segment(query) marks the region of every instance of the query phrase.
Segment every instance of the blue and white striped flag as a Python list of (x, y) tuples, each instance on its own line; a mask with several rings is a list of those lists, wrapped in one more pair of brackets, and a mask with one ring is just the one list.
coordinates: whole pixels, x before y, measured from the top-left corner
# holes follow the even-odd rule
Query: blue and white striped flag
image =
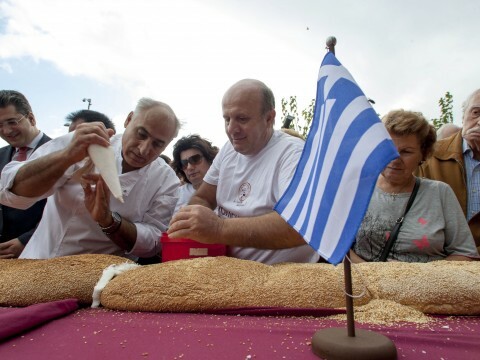
[(325, 57), (320, 68), (317, 84), (317, 93), (314, 116), (304, 149), (295, 174), (288, 188), (274, 208), (319, 254), (332, 264), (337, 264), (342, 261), (352, 245), (359, 227), (366, 212), (377, 178), (386, 165), (398, 156), (397, 150), (384, 126), (367, 99), (350, 74), (330, 51)]

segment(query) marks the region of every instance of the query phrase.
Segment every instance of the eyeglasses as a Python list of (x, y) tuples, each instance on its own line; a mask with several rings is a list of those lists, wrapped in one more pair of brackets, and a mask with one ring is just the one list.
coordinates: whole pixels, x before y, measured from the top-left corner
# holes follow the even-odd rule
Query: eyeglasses
[(24, 115), (19, 119), (11, 119), (1, 122), (0, 123), (0, 130), (3, 130), (4, 127), (7, 126), (10, 128), (17, 126), (18, 126), (19, 122), (20, 122), (28, 115)]
[(203, 159), (203, 155), (201, 154), (197, 154), (188, 158), (181, 160), (182, 169), (185, 170), (188, 166), (188, 164), (195, 165), (199, 164), (202, 160)]

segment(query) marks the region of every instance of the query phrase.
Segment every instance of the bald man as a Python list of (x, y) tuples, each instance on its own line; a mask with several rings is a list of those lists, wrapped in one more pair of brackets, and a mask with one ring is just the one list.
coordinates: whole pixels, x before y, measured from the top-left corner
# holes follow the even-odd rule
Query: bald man
[(229, 255), (237, 258), (257, 261), (268, 264), (283, 262), (316, 262), (320, 258), (295, 230), (272, 209), (288, 186), (293, 176), (304, 146), (304, 141), (274, 129), (275, 115), (275, 102), (273, 93), (263, 82), (252, 79), (244, 79), (231, 86), (223, 96), (222, 105), (225, 130), (229, 140), (223, 147), (215, 158), (199, 188), (186, 206), (174, 215), (168, 231), (170, 237), (185, 237), (207, 243), (220, 243), (228, 245)]

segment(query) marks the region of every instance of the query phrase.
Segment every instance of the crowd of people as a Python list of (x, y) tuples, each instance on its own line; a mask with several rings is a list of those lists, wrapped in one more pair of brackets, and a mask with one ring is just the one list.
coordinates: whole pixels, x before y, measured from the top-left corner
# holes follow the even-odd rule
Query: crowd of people
[[(67, 116), (69, 133), (52, 140), (39, 130), (32, 108), (23, 94), (13, 90), (0, 90), (0, 137), (9, 144), (0, 149), (0, 258), (22, 258), (43, 259), (75, 254), (94, 253), (119, 255), (135, 260), (158, 258), (161, 251), (160, 236), (166, 232), (170, 238), (188, 238), (204, 243), (227, 244), (229, 256), (271, 264), (283, 262), (320, 262), (321, 258), (273, 208), (289, 185), (301, 156), (305, 142), (300, 134), (275, 129), (275, 100), (272, 90), (260, 80), (244, 79), (232, 85), (222, 97), (222, 112), (228, 141), (219, 149), (207, 139), (195, 134), (183, 137), (174, 143), (172, 160), (162, 153), (179, 133), (180, 123), (173, 110), (165, 103), (149, 98), (141, 98), (134, 109), (126, 116), (124, 133), (117, 135), (114, 124), (105, 114), (90, 110), (75, 111)], [(436, 131), (420, 112), (393, 110), (381, 118), (401, 156), (388, 164), (379, 176), (367, 211), (350, 252), (352, 262), (373, 261), (426, 262), (436, 260), (454, 260), (469, 261), (479, 259), (480, 234), (480, 88), (468, 97), (463, 106), (462, 127), (446, 126)], [(102, 177), (92, 169), (88, 148), (93, 144), (113, 148), (124, 202), (112, 196)]]

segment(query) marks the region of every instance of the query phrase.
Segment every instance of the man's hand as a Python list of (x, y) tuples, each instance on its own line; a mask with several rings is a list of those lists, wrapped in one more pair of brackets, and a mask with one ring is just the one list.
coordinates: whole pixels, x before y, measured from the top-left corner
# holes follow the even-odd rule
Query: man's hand
[(85, 195), (84, 200), (85, 206), (90, 213), (93, 219), (103, 227), (109, 226), (113, 221), (109, 206), (110, 192), (102, 177), (98, 174), (83, 174), (81, 182)]
[(0, 259), (4, 259), (17, 258), (19, 257), (25, 246), (22, 244), (18, 238), (17, 238), (1, 243), (0, 244)]
[(65, 150), (66, 156), (72, 163), (76, 163), (88, 156), (88, 147), (92, 144), (97, 144), (106, 147), (110, 145), (109, 139), (114, 133), (112, 129), (106, 129), (104, 124), (100, 122), (94, 122), (92, 123), (83, 123), (78, 125), (73, 136), (73, 139)]
[(480, 125), (477, 125), (465, 131), (462, 134), (464, 139), (465, 139), (470, 146), (475, 155), (480, 155)]
[(216, 244), (221, 243), (221, 232), (224, 220), (220, 218), (210, 209), (204, 206), (198, 205), (189, 205), (181, 208), (172, 218), (168, 232), (170, 238), (189, 238), (204, 243)]
[(104, 123), (85, 123), (79, 125), (73, 136), (72, 140), (66, 148), (50, 153), (28, 162), (21, 166), (16, 173), (13, 184), (10, 189), (12, 193), (20, 196), (33, 198), (41, 196), (50, 191), (55, 184), (64, 174), (67, 169), (72, 165), (82, 160), (88, 156), (88, 146), (91, 144), (97, 144), (101, 146), (110, 146), (109, 137), (113, 134), (113, 130), (105, 128)]
[[(93, 219), (95, 221), (102, 227), (107, 227), (113, 224), (114, 220), (109, 206), (110, 192), (102, 177), (98, 174), (84, 174), (81, 183), (85, 194), (84, 201), (86, 207)], [(114, 232), (107, 235), (116, 245), (128, 252), (132, 251), (137, 239), (137, 230), (135, 225), (126, 218), (122, 218), (121, 224)]]

